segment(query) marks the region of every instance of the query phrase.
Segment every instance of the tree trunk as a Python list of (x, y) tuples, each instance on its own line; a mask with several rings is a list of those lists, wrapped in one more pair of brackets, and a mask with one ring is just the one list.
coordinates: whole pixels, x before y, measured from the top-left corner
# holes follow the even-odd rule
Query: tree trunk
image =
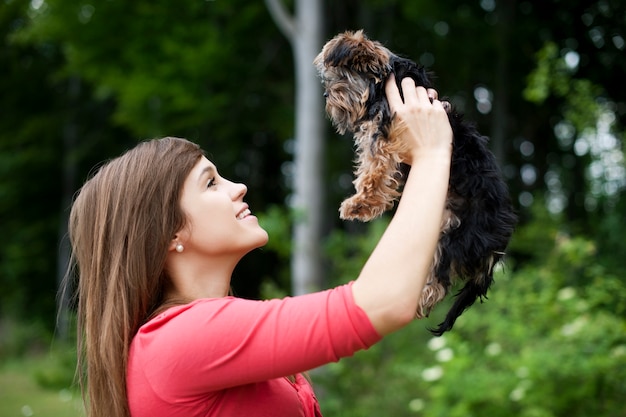
[(291, 43), (293, 49), (296, 85), (295, 107), (296, 111), (293, 191), (292, 210), (296, 213), (293, 228), (293, 246), (291, 266), (292, 291), (294, 296), (318, 290), (323, 286), (323, 277), (320, 246), (324, 204), (323, 167), (324, 138), (323, 134), (324, 118), (321, 86), (312, 63), (321, 48), (321, 15), (322, 8), (320, 0), (297, 0), (295, 6), (295, 14), (292, 18), (279, 0), (266, 0), (267, 7), (279, 27)]
[(70, 255), (70, 245), (68, 233), (68, 226), (69, 212), (75, 188), (76, 174), (76, 163), (74, 155), (76, 145), (78, 140), (77, 123), (74, 114), (74, 107), (80, 93), (81, 83), (77, 77), (70, 77), (68, 88), (68, 96), (71, 108), (70, 117), (65, 123), (63, 134), (63, 155), (62, 202), (59, 231), (57, 258), (57, 282), (59, 290), (57, 298), (57, 337), (64, 342), (68, 340), (70, 325), (69, 307), (72, 288), (63, 288), (64, 279), (69, 265)]
[(495, 80), (492, 123), (490, 137), (491, 147), (501, 167), (506, 164), (506, 156), (509, 150), (506, 145), (508, 141), (510, 112), (510, 78), (509, 80), (510, 50), (511, 45), (510, 38), (510, 33), (514, 18), (516, 2), (516, 0), (507, 0), (498, 4), (498, 22), (495, 29), (497, 36), (497, 57), (495, 71)]

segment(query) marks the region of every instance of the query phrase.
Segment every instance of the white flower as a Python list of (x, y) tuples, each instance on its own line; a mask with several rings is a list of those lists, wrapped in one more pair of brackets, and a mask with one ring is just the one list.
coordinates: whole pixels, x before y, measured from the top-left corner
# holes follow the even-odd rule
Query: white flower
[(561, 331), (562, 335), (566, 336), (572, 336), (579, 332), (586, 325), (587, 319), (583, 317), (579, 317), (571, 322), (562, 326)]
[(439, 366), (434, 366), (424, 370), (421, 375), (423, 380), (429, 382), (435, 381), (440, 379), (443, 375), (444, 371), (442, 370), (444, 369)]
[(519, 387), (517, 387), (510, 393), (509, 397), (511, 400), (516, 402), (522, 400), (525, 395), (525, 391), (523, 388)]
[(527, 367), (523, 366), (519, 368), (518, 368), (516, 372), (517, 377), (521, 379), (526, 378), (528, 377), (529, 373), (529, 371)]
[(441, 337), (435, 337), (431, 338), (427, 344), (428, 348), (432, 351), (436, 351), (441, 349), (446, 346), (446, 341), (444, 336), (439, 336)]
[(437, 361), (442, 362), (447, 362), (451, 360), (454, 356), (454, 351), (450, 348), (446, 348), (439, 350), (436, 355), (436, 357)]
[(67, 402), (71, 401), (73, 396), (71, 391), (67, 389), (61, 389), (58, 394), (60, 402)]
[(419, 398), (416, 398), (410, 401), (408, 406), (411, 411), (416, 412), (422, 411), (425, 407), (425, 403), (423, 399)]
[(611, 352), (611, 356), (616, 358), (619, 357), (626, 355), (626, 345), (618, 345), (617, 347), (613, 348)]
[(495, 356), (499, 355), (502, 351), (502, 348), (500, 344), (495, 342), (491, 342), (485, 349), (486, 354), (489, 356)]
[(582, 313), (586, 312), (589, 308), (587, 301), (583, 300), (579, 300), (576, 304), (575, 306), (576, 310), (578, 313)]
[(566, 301), (571, 299), (575, 297), (576, 295), (576, 290), (572, 287), (565, 287), (558, 291), (557, 295), (557, 299), (560, 301)]

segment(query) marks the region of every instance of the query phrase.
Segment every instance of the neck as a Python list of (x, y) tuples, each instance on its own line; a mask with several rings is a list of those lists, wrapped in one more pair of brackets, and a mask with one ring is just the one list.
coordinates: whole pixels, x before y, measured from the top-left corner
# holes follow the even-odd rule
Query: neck
[(230, 291), (231, 277), (238, 260), (230, 259), (226, 259), (202, 258), (198, 259), (191, 254), (179, 253), (172, 253), (168, 259), (167, 266), (168, 272), (171, 278), (171, 285), (166, 294), (166, 300), (181, 299), (191, 301), (202, 298), (218, 298), (227, 296)]

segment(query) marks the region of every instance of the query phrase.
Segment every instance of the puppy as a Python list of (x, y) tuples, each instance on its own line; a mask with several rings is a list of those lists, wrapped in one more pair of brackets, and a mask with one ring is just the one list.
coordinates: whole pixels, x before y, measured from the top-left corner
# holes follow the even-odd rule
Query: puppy
[[(406, 151), (399, 137), (403, 128), (391, 113), (384, 89), (385, 82), (393, 72), (401, 92), (400, 81), (406, 77), (411, 77), (417, 86), (434, 87), (429, 75), (423, 67), (408, 59), (398, 56), (378, 42), (368, 39), (363, 30), (343, 32), (327, 42), (313, 62), (325, 88), (326, 111), (339, 134), (350, 132), (354, 138), (356, 158), (354, 185), (356, 193), (343, 201), (340, 207), (340, 218), (351, 220), (369, 221), (392, 209), (401, 192), (409, 167), (402, 163)], [(493, 282), (493, 268), (503, 257), (517, 221), (506, 185), (502, 178), (494, 155), (487, 147), (488, 139), (451, 107), (448, 114), (454, 137), (451, 169), (446, 207), (438, 245), (416, 315), (417, 319), (428, 316), (433, 307), (446, 297), (456, 280), (465, 282), (444, 320), (430, 332), (439, 336), (452, 328), (457, 318), (478, 299), (482, 300)]]

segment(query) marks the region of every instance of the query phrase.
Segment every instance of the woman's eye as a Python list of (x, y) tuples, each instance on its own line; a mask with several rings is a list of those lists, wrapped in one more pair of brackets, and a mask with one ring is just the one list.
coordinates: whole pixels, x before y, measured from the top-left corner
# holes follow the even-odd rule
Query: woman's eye
[(207, 188), (210, 188), (216, 185), (216, 183), (215, 178), (211, 178), (208, 182), (207, 184)]

